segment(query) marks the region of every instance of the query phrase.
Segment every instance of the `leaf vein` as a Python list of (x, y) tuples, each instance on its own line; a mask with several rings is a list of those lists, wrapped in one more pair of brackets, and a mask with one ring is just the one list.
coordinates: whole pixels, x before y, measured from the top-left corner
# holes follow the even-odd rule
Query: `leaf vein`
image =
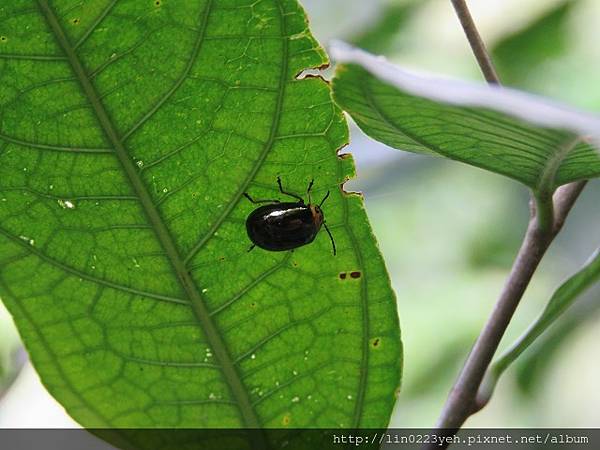
[(113, 153), (113, 150), (108, 148), (95, 148), (73, 147), (62, 146), (50, 144), (45, 144), (25, 141), (20, 139), (2, 134), (0, 134), (0, 139), (6, 142), (18, 145), (25, 147), (29, 147), (37, 149), (49, 150), (66, 152), (79, 153), (89, 153), (104, 154)]
[[(98, 95), (96, 89), (92, 84), (82, 63), (76, 54), (64, 32), (54, 12), (48, 4), (48, 0), (37, 0), (49, 26), (66, 55), (68, 60), (93, 108), (99, 123), (110, 142), (114, 145), (116, 155), (132, 187), (136, 193), (147, 218), (153, 227), (157, 239), (164, 249), (182, 288), (187, 292), (194, 313), (214, 352), (217, 361), (221, 364), (224, 377), (238, 406), (245, 427), (260, 428), (260, 421), (250, 403), (247, 391), (233, 362), (227, 346), (219, 330), (209, 316), (205, 300), (189, 273), (167, 226), (159, 211), (155, 206), (147, 186), (140, 176), (139, 169), (130, 156), (124, 144), (123, 138), (118, 135), (114, 124)], [(209, 0), (200, 14), (199, 20), (202, 29), (206, 27), (212, 6), (213, 0)], [(189, 68), (193, 63), (193, 58), (190, 58)], [(201, 45), (198, 39), (196, 46)]]
[(34, 255), (49, 264), (59, 269), (72, 275), (90, 282), (139, 296), (167, 302), (189, 306), (189, 301), (160, 294), (148, 292), (125, 286), (92, 276), (75, 268), (66, 265), (46, 255), (22, 239), (13, 235), (3, 228), (0, 228), (0, 234), (11, 241), (28, 250), (29, 253)]

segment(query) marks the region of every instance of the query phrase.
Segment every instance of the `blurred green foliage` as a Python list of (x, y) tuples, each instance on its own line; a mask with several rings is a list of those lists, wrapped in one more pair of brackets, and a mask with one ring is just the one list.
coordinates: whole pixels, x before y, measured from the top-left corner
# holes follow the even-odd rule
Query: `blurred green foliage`
[(399, 51), (398, 36), (403, 27), (409, 23), (420, 6), (418, 1), (412, 0), (397, 3), (393, 2), (386, 5), (382, 8), (374, 22), (368, 27), (359, 31), (356, 35), (351, 37), (348, 41), (359, 47), (375, 53), (385, 54), (390, 50)]
[(529, 79), (532, 73), (539, 73), (549, 63), (563, 55), (573, 44), (569, 30), (569, 19), (577, 0), (572, 0), (560, 3), (522, 29), (510, 35), (505, 37), (495, 44), (492, 51), (492, 58), (503, 84), (518, 86), (524, 88), (535, 88), (535, 80)]
[[(593, 256), (584, 266), (568, 279), (556, 290), (543, 310), (537, 318), (506, 352), (496, 358), (486, 376), (481, 391), (484, 398), (489, 399), (499, 379), (507, 368), (534, 344), (538, 337), (544, 334), (548, 328), (552, 328), (561, 317), (575, 302), (579, 302), (584, 296), (583, 294), (600, 280), (600, 250), (596, 250)], [(539, 367), (537, 363), (548, 359), (555, 351), (559, 342), (564, 339), (564, 335), (572, 331), (572, 327), (561, 327), (559, 331), (545, 341), (545, 353), (539, 354), (532, 368)], [(574, 323), (571, 319), (567, 324)]]
[(0, 304), (0, 398), (10, 385), (14, 379), (14, 377), (21, 367), (22, 361), (18, 361), (15, 355), (18, 351), (20, 344), (19, 339), (11, 319), (1, 303)]
[(594, 20), (600, 13), (599, 3), (594, 0), (565, 0), (559, 2), (526, 25), (494, 43), (491, 52), (503, 83), (522, 88), (563, 100), (591, 110), (600, 110), (600, 86), (597, 81), (600, 70), (600, 48), (594, 44), (600, 37), (600, 30), (594, 26)]

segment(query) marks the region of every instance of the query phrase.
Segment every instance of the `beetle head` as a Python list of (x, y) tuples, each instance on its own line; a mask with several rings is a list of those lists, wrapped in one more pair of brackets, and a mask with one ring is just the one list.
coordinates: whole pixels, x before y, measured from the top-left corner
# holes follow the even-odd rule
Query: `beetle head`
[(324, 220), (324, 215), (322, 209), (317, 205), (311, 205), (313, 204), (309, 205), (313, 218), (315, 224), (318, 230), (322, 224)]

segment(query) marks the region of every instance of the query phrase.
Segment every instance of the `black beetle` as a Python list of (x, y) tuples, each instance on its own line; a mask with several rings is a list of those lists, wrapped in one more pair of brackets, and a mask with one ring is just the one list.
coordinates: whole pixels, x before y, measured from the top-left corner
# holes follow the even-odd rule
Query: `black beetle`
[(323, 224), (331, 240), (334, 255), (336, 255), (335, 243), (331, 234), (325, 223), (324, 216), (321, 206), (329, 196), (329, 190), (319, 205), (312, 205), (310, 197), (310, 193), (314, 180), (310, 182), (307, 190), (308, 204), (298, 195), (284, 191), (279, 176), (277, 182), (281, 193), (297, 199), (297, 202), (281, 202), (277, 200), (255, 200), (247, 193), (243, 194), (253, 204), (268, 203), (252, 211), (245, 222), (248, 235), (253, 244), (248, 251), (252, 250), (256, 246), (269, 251), (284, 251), (293, 249), (310, 243), (314, 240)]

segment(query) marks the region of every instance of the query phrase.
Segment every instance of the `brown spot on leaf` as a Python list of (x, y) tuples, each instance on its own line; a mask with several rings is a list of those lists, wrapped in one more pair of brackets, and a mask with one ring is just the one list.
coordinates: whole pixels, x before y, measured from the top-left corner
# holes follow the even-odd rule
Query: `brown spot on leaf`
[(75, 18), (73, 19), (72, 20), (72, 24), (75, 25), (79, 25), (80, 23), (80, 18)]
[(339, 278), (343, 280), (346, 279), (347, 275), (347, 273), (346, 272), (342, 272), (339, 274)]
[(356, 279), (361, 277), (361, 272), (359, 271), (354, 271), (350, 273), (351, 278), (352, 278)]
[(380, 346), (381, 342), (380, 338), (376, 337), (378, 338), (374, 338), (371, 342), (372, 347), (374, 348), (378, 348)]

